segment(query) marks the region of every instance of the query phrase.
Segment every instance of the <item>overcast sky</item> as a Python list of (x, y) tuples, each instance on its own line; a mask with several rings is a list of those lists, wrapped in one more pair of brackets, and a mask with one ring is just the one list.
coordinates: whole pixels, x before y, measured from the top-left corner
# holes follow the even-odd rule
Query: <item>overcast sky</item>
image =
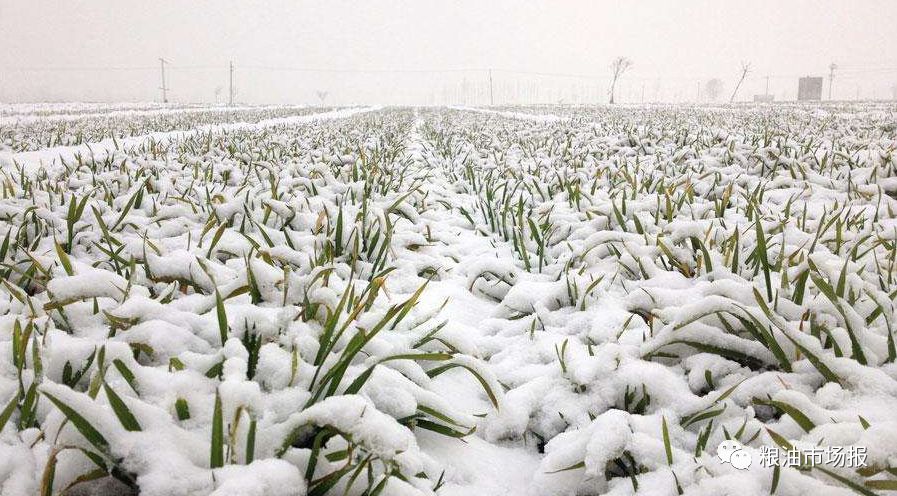
[[(316, 90), (328, 91), (325, 103), (443, 103), (488, 103), (488, 68), (493, 68), (493, 97), (497, 102), (525, 99), (547, 101), (606, 100), (610, 60), (621, 54), (635, 63), (623, 78), (620, 99), (630, 101), (707, 99), (701, 87), (712, 76), (724, 80), (726, 100), (736, 84), (740, 61), (751, 61), (752, 71), (738, 95), (743, 99), (765, 91), (765, 76), (770, 75), (770, 91), (778, 98), (794, 98), (799, 75), (827, 75), (830, 62), (839, 64), (834, 87), (836, 98), (887, 98), (897, 80), (897, 0), (660, 1), (618, 2), (591, 1), (429, 0), (300, 1), (150, 0), (0, 0), (0, 101), (82, 101), (159, 100), (159, 56), (169, 61), (167, 77), (172, 101), (214, 101), (217, 87), (222, 101), (227, 97), (228, 61), (234, 60), (238, 101), (257, 103), (310, 103), (319, 101)], [(523, 73), (565, 74), (553, 76)]]

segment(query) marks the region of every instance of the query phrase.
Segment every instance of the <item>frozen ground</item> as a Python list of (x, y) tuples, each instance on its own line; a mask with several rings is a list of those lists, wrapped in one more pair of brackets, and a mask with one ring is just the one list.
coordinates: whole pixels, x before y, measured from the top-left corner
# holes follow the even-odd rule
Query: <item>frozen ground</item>
[(897, 106), (853, 104), (813, 108), (800, 106), (720, 107), (354, 108), (159, 109), (151, 106), (16, 106), (16, 118), (0, 122), (5, 148), (0, 157), (0, 494), (287, 495), (798, 495), (883, 494), (897, 487), (897, 384), (894, 300), (897, 296)]

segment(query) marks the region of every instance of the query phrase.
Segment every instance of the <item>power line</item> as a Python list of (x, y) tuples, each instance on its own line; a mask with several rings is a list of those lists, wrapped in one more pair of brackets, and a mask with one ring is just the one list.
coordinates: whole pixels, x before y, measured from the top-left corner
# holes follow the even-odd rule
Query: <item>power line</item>
[(73, 71), (77, 72), (82, 71), (86, 72), (89, 71), (154, 71), (158, 68), (155, 66), (135, 66), (131, 67), (111, 66), (104, 67), (8, 67), (4, 70), (27, 72), (62, 72)]
[(253, 70), (279, 71), (290, 72), (308, 72), (331, 73), (357, 73), (361, 74), (372, 73), (451, 73), (474, 72), (482, 72), (489, 69), (469, 68), (447, 69), (346, 69), (295, 67), (277, 66), (267, 66), (250, 65), (246, 66), (241, 66), (242, 69)]
[(552, 77), (563, 77), (594, 80), (597, 79), (602, 79), (602, 77), (596, 75), (565, 73), (557, 73), (533, 71), (513, 70), (501, 69), (497, 69), (494, 71), (505, 73)]
[[(56, 67), (20, 66), (18, 67), (7, 67), (3, 70), (27, 72), (96, 72), (108, 71), (154, 71), (158, 69), (158, 66), (78, 66)], [(223, 66), (211, 65), (175, 65), (166, 60), (166, 67), (169, 71), (174, 70), (222, 70)]]
[[(255, 77), (263, 77), (264, 72), (293, 72), (313, 75), (303, 80), (311, 80), (317, 75), (335, 74), (382, 75), (384, 79), (403, 74), (423, 75), (415, 80), (422, 84), (427, 76), (458, 74), (456, 77), (439, 77), (439, 82), (430, 81), (429, 86), (443, 84), (443, 99), (473, 98), (488, 103), (518, 100), (522, 90), (526, 99), (551, 101), (570, 98), (589, 101), (600, 100), (600, 87), (612, 80), (609, 74), (558, 72), (505, 68), (452, 67), (446, 68), (329, 68), (301, 66), (255, 64), (240, 67), (242, 72)], [(191, 74), (190, 71), (228, 71), (228, 103), (232, 105), (236, 91), (234, 87), (235, 67), (232, 61), (218, 65), (197, 64), (179, 65), (160, 58), (157, 66), (136, 65), (132, 66), (34, 66), (0, 67), (0, 70), (39, 73), (65, 73), (140, 72), (161, 70), (161, 84), (162, 100), (167, 102), (171, 93), (168, 81), (173, 71), (179, 81), (194, 78), (198, 81), (213, 77), (211, 72), (207, 75)], [(694, 74), (682, 75), (650, 76), (651, 67), (643, 67), (636, 74), (627, 74), (623, 83), (630, 91), (624, 93), (633, 100), (639, 100), (638, 90), (632, 90), (641, 84), (643, 96), (645, 85), (653, 86), (656, 99), (662, 80), (668, 93), (677, 87), (674, 100), (681, 98), (682, 87), (698, 84), (698, 100), (701, 100), (701, 83), (709, 79), (716, 79), (718, 75)], [(897, 72), (897, 66), (837, 66), (839, 80), (846, 83), (867, 80), (880, 82)], [(772, 79), (779, 88), (787, 81), (814, 74), (829, 78), (830, 94), (834, 74), (816, 70), (798, 74), (782, 73), (743, 77), (743, 82), (762, 85), (765, 79), (765, 94), (769, 94)], [(449, 82), (462, 76), (466, 79), (461, 88), (452, 87)], [(352, 86), (350, 92), (365, 93), (369, 86)], [(466, 86), (468, 77), (473, 79), (473, 87)], [(390, 84), (399, 84), (400, 79), (393, 77)], [(508, 96), (516, 91), (517, 97)], [(764, 86), (756, 86), (758, 90), (763, 90)], [(91, 75), (96, 82), (101, 79)]]
[[(321, 73), (353, 73), (360, 74), (383, 73), (410, 74), (433, 73), (471, 73), (492, 71), (498, 73), (594, 80), (606, 79), (606, 76), (594, 74), (537, 71), (494, 68), (424, 68), (418, 69), (396, 68), (360, 68), (356, 69), (282, 66), (248, 65), (240, 68), (244, 70)], [(6, 67), (5, 70), (27, 72), (70, 72), (135, 71), (147, 71), (156, 70), (159, 66), (75, 66), (63, 67), (41, 66), (21, 66), (17, 67)], [(853, 68), (843, 68), (838, 66), (839, 74), (863, 74), (897, 72), (897, 67)], [(166, 69), (170, 71), (197, 70), (223, 70), (228, 66), (220, 65), (177, 65), (166, 61)], [(710, 75), (690, 75), (686, 76), (665, 76), (666, 80), (694, 81), (714, 77)], [(802, 77), (807, 74), (770, 74), (766, 77), (777, 79)], [(641, 81), (654, 81), (658, 77), (642, 76), (630, 76), (626, 79)]]

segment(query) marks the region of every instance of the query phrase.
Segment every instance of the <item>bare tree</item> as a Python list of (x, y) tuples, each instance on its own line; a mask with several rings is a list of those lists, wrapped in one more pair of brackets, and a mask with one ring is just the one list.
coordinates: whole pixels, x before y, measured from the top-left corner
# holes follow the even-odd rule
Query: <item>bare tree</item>
[(316, 93), (321, 102), (322, 106), (323, 105), (325, 100), (328, 95), (328, 91), (321, 90), (317, 90)]
[(219, 97), (223, 90), (223, 86), (216, 86), (215, 90), (214, 91), (215, 96), (215, 100), (216, 106), (219, 102)]
[(708, 98), (708, 101), (715, 101), (723, 91), (723, 81), (717, 78), (714, 78), (709, 80), (705, 83), (705, 87), (704, 91)]
[(742, 62), (741, 67), (741, 75), (739, 80), (735, 87), (732, 95), (730, 99), (730, 103), (733, 102), (741, 85), (749, 72), (751, 68), (751, 64), (747, 62)]
[(615, 86), (618, 80), (623, 74), (628, 69), (632, 66), (633, 62), (629, 59), (623, 56), (615, 58), (611, 65), (611, 68), (613, 73), (612, 82), (609, 93), (610, 93), (609, 103), (614, 105), (615, 101), (614, 99), (615, 93)]

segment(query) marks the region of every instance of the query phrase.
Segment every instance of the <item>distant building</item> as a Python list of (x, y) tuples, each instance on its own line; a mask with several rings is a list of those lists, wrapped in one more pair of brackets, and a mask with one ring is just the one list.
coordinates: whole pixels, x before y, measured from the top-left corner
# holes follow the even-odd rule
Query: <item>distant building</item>
[(755, 94), (753, 98), (754, 103), (755, 102), (761, 102), (766, 103), (773, 102), (775, 97), (771, 94)]
[(822, 96), (823, 78), (822, 77), (803, 77), (799, 79), (798, 96), (798, 101), (820, 101)]

